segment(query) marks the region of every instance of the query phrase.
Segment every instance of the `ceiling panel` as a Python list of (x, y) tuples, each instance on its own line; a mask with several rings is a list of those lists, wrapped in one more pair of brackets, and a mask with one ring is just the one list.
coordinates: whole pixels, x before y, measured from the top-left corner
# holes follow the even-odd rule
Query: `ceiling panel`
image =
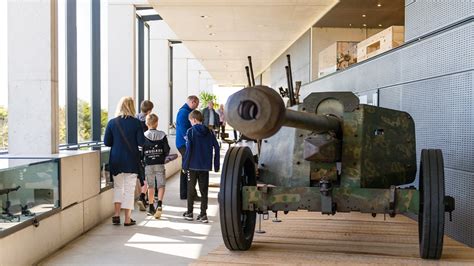
[(218, 84), (232, 85), (247, 84), (245, 69), (247, 62), (247, 56), (252, 56), (255, 74), (262, 72), (270, 63), (338, 2), (338, 0), (200, 0), (148, 0), (179, 38), (209, 72)]
[(385, 28), (394, 25), (404, 25), (405, 0), (366, 0), (362, 1), (358, 0), (344, 0), (339, 2), (336, 6), (317, 22), (314, 26), (319, 27), (362, 27), (375, 28), (380, 27)]

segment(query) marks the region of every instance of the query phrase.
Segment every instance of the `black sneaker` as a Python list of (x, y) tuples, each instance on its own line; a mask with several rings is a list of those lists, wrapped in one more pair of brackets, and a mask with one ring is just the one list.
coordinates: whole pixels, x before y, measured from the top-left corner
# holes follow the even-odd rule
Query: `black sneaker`
[(191, 213), (185, 212), (183, 215), (184, 219), (188, 221), (193, 221), (193, 213)]
[(120, 225), (120, 216), (113, 216), (112, 219), (112, 224), (115, 225)]
[(201, 213), (200, 216), (199, 214), (196, 220), (201, 222), (204, 223), (208, 223), (208, 219), (206, 214), (202, 215)]
[(149, 206), (149, 210), (147, 214), (152, 216), (155, 215), (156, 210), (155, 209), (153, 204), (150, 204)]

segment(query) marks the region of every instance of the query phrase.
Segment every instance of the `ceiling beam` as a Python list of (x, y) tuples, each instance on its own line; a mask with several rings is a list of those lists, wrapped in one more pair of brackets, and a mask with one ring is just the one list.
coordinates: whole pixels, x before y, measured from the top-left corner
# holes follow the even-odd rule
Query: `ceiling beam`
[(157, 21), (162, 20), (162, 17), (160, 15), (156, 14), (157, 15), (145, 15), (140, 17), (144, 20), (142, 21)]

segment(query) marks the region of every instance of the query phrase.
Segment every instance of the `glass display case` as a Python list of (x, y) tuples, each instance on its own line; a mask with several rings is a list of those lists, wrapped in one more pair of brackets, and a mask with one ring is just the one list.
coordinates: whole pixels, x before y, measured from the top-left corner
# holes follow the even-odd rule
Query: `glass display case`
[(59, 186), (59, 159), (36, 159), (14, 158), (0, 158), (0, 204), (1, 208), (0, 223), (0, 237), (3, 230), (11, 229), (27, 221), (36, 221), (37, 216), (54, 210), (60, 207)]
[(100, 177), (100, 187), (101, 189), (105, 189), (107, 187), (112, 186), (113, 183), (110, 182), (109, 162), (110, 152), (110, 148), (106, 147), (101, 147), (100, 164), (100, 172), (101, 170)]

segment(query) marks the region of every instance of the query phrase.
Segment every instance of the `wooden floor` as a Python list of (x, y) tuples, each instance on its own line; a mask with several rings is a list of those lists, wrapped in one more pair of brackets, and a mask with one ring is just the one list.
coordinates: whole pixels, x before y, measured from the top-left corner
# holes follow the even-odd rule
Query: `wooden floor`
[(474, 265), (474, 250), (448, 237), (444, 237), (444, 247), (442, 259), (438, 262), (419, 259), (419, 253), (417, 223), (409, 218), (400, 215), (395, 218), (388, 218), (385, 222), (382, 214), (374, 218), (369, 214), (352, 213), (348, 214), (339, 213), (334, 216), (324, 216), (319, 213), (312, 213), (301, 211), (282, 215), (282, 223), (275, 223), (270, 220), (262, 221), (262, 229), (267, 232), (263, 234), (255, 234), (253, 245), (249, 251), (241, 252), (230, 252), (222, 245), (197, 261), (193, 265), (216, 264), (289, 264), (348, 265), (391, 264), (403, 265), (412, 264), (451, 264)]

